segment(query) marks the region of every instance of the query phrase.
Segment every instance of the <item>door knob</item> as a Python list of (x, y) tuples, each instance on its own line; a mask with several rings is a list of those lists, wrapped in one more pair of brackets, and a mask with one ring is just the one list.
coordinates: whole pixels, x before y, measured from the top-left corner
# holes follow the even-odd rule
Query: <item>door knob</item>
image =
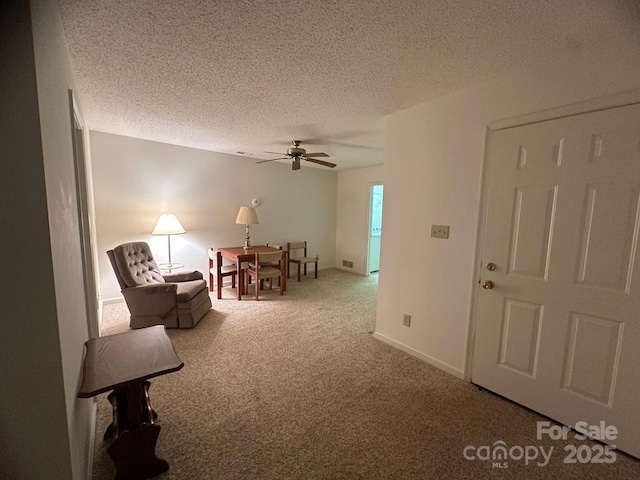
[(482, 288), (485, 289), (493, 289), (494, 287), (494, 285), (492, 281), (488, 280), (482, 283)]

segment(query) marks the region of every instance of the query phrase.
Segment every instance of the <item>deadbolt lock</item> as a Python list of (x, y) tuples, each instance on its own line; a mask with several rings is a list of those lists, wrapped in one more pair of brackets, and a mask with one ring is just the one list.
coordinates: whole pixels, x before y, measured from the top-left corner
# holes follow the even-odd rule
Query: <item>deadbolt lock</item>
[(486, 269), (490, 271), (494, 271), (496, 268), (496, 264), (491, 262), (486, 264)]
[(482, 288), (485, 289), (493, 289), (494, 287), (494, 285), (492, 281), (488, 280), (482, 283)]

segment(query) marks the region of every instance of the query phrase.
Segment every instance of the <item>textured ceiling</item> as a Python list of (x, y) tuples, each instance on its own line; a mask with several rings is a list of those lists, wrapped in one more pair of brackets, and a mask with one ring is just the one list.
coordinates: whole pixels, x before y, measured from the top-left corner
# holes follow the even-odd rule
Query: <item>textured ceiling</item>
[(83, 104), (85, 120), (90, 129), (227, 153), (250, 152), (257, 159), (276, 158), (263, 151), (284, 152), (292, 139), (301, 139), (307, 151), (325, 151), (342, 169), (384, 162), (383, 116), (521, 67), (537, 63), (560, 52), (576, 53), (587, 46), (614, 36), (639, 32), (638, 0), (223, 0), (58, 0)]

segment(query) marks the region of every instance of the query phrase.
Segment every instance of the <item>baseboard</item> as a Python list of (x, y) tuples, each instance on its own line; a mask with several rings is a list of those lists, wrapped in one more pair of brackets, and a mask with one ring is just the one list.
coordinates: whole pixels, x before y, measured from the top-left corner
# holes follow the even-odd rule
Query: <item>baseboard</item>
[(97, 397), (92, 397), (92, 401), (90, 417), (90, 430), (89, 443), (88, 456), (86, 477), (84, 478), (89, 479), (93, 478), (93, 465), (94, 461), (95, 441), (96, 434), (97, 412)]
[(464, 372), (461, 370), (453, 367), (432, 357), (418, 351), (408, 346), (394, 340), (376, 331), (373, 335), (375, 338), (394, 347), (407, 353), (427, 363), (456, 377), (464, 381)]
[(102, 305), (108, 305), (112, 304), (123, 303), (124, 301), (125, 300), (121, 297), (114, 297), (116, 298), (112, 298), (104, 299), (102, 301)]

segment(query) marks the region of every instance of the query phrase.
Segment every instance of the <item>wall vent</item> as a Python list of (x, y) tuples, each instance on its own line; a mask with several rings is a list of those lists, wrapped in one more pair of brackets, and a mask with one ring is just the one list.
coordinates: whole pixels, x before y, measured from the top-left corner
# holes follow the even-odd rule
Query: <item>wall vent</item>
[(343, 260), (342, 262), (342, 266), (345, 267), (349, 268), (353, 268), (353, 261)]

